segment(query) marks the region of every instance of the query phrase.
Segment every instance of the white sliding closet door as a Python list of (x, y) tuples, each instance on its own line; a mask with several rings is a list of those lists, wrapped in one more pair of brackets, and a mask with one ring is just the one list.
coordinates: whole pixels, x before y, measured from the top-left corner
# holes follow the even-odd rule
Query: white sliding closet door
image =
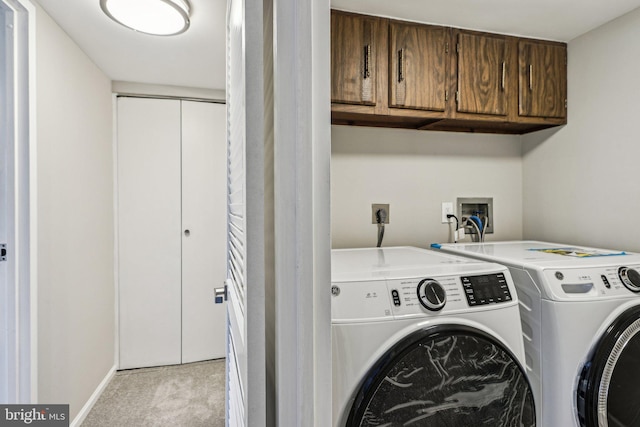
[(225, 357), (226, 304), (214, 304), (214, 288), (223, 287), (226, 274), (226, 112), (225, 105), (200, 102), (182, 101), (182, 285), (182, 363)]
[(131, 98), (118, 99), (118, 228), (120, 369), (176, 364), (181, 363), (181, 163), (180, 142), (181, 138), (180, 101)]
[(118, 141), (119, 301), (120, 369), (187, 363), (225, 357), (226, 317), (226, 303), (216, 305), (214, 289), (223, 287), (226, 276), (226, 110), (224, 104), (189, 101), (119, 97), (118, 102)]

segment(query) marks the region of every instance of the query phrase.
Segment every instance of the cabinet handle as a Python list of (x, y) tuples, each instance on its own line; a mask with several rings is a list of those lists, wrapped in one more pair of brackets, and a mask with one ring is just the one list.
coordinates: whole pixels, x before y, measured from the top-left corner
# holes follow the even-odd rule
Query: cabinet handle
[(506, 68), (504, 60), (502, 63), (501, 86), (501, 87), (504, 92), (505, 86), (505, 70)]
[(532, 73), (533, 67), (530, 63), (529, 68), (529, 88), (531, 92), (533, 84), (532, 77)]
[(398, 82), (403, 82), (404, 80), (404, 57), (403, 59), (404, 53), (404, 48), (398, 51)]
[(370, 78), (370, 63), (371, 49), (371, 45), (365, 45), (364, 48), (364, 79), (366, 79)]

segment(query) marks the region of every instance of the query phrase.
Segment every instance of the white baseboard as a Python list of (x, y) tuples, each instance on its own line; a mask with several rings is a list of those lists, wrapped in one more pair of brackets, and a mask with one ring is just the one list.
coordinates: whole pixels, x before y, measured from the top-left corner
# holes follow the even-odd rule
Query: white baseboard
[(83, 407), (79, 412), (71, 423), (69, 427), (76, 427), (80, 426), (107, 386), (115, 374), (117, 369), (115, 364), (107, 374), (90, 397)]

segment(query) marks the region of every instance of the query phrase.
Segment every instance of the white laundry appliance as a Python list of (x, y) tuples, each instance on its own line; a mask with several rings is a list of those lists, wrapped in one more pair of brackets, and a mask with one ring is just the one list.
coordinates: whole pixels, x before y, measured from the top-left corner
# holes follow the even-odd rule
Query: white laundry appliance
[(528, 375), (534, 389), (540, 425), (546, 427), (623, 427), (640, 426), (640, 341), (640, 254), (531, 241), (434, 245), (443, 251), (507, 265), (515, 283), (520, 303)]
[(498, 265), (411, 247), (332, 250), (332, 333), (333, 355), (332, 396), (334, 426), (428, 426), (433, 427), (505, 426), (535, 427), (534, 397), (523, 367), (524, 354), (517, 299), (513, 282), (507, 269)]

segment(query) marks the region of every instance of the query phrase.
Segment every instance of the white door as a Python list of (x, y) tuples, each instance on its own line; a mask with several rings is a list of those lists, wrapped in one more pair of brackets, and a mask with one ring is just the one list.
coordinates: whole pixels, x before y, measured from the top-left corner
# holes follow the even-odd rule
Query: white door
[(245, 79), (244, 42), (244, 0), (229, 0), (227, 4), (227, 30), (228, 68), (227, 95), (228, 119), (227, 126), (229, 130), (227, 146), (228, 165), (227, 226), (228, 231), (227, 256), (228, 329), (227, 338), (227, 415), (226, 419), (227, 427), (248, 426), (248, 420), (246, 396), (249, 390), (247, 374), (246, 309), (245, 299), (247, 243), (246, 234), (246, 159), (245, 155), (246, 145)]
[(180, 101), (131, 98), (120, 97), (118, 101), (117, 145), (118, 199), (119, 329), (120, 369), (177, 364), (181, 363), (181, 225)]
[(118, 197), (119, 337), (120, 369), (177, 364), (225, 357), (225, 304), (215, 305), (214, 288), (222, 286), (225, 278), (225, 197), (226, 191), (225, 170), (225, 105), (176, 100), (119, 97), (118, 102)]
[(201, 102), (182, 101), (182, 308), (182, 363), (225, 357), (226, 303), (215, 304), (214, 288), (223, 287), (226, 273), (225, 205), (226, 183), (226, 105)]
[[(241, 426), (267, 426), (267, 400), (275, 399), (275, 393), (268, 388), (267, 366), (274, 363), (266, 354), (266, 323), (274, 321), (265, 317), (266, 269), (270, 268), (266, 259), (265, 229), (269, 224), (265, 201), (269, 186), (266, 182), (265, 100), (263, 53), (265, 37), (263, 26), (268, 20), (263, 14), (264, 0), (229, 0), (227, 4), (227, 64), (228, 158), (227, 197), (228, 209), (227, 290), (229, 299), (227, 305), (229, 331), (227, 337), (227, 425), (232, 427)], [(270, 250), (268, 257), (275, 256)]]

